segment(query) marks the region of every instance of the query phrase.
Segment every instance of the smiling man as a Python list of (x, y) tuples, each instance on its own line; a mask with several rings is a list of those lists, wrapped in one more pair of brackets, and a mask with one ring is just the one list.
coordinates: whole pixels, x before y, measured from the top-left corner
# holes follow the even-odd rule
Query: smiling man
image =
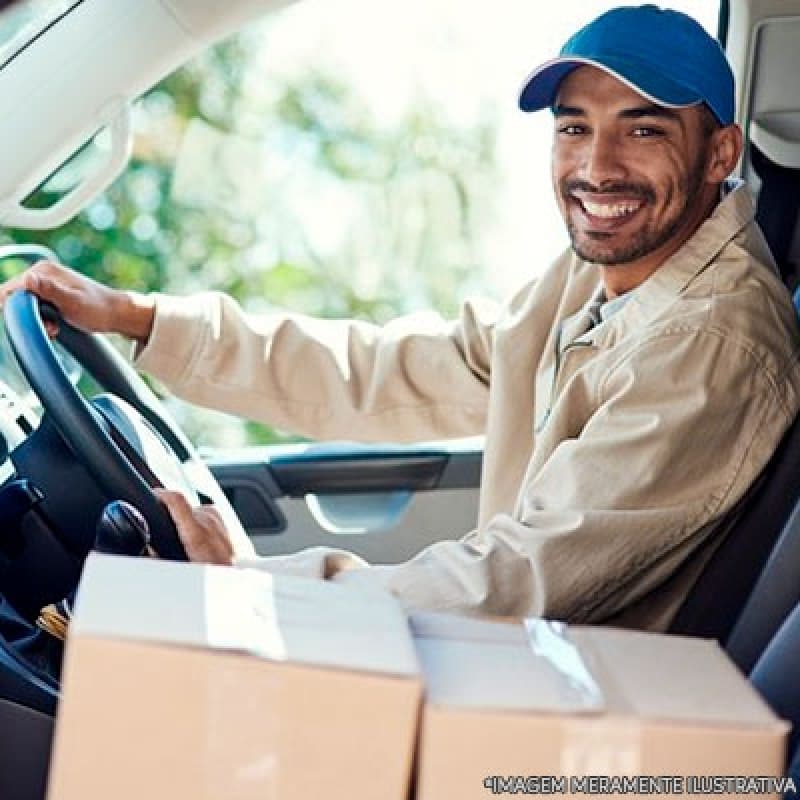
[(558, 202), (577, 256), (601, 266), (606, 294), (613, 297), (635, 289), (688, 239), (713, 210), (719, 200), (719, 186), (735, 164), (741, 148), (741, 132), (735, 125), (721, 127), (703, 104), (681, 111), (657, 105), (600, 68), (586, 65), (578, 68), (561, 81), (553, 111), (556, 125), (553, 170)]
[[(0, 289), (0, 298), (23, 285), (57, 304), (68, 319), (88, 329), (119, 332), (138, 340), (137, 363), (188, 400), (263, 420), (321, 439), (414, 440), (486, 433), (479, 527), (460, 541), (441, 540), (402, 565), (369, 566), (348, 553), (324, 548), (250, 562), (263, 569), (311, 575), (395, 593), (409, 607), (500, 614), (538, 614), (578, 621), (607, 622), (665, 630), (721, 536), (724, 520), (763, 468), (800, 407), (799, 337), (794, 312), (759, 230), (747, 188), (728, 182), (742, 149), (742, 133), (734, 123), (734, 78), (719, 45), (696, 23), (681, 13), (645, 6), (610, 10), (570, 38), (558, 57), (535, 70), (523, 88), (519, 103), (524, 111), (553, 110), (553, 186), (573, 245), (540, 279), (526, 286), (503, 308), (467, 303), (457, 321), (401, 319), (381, 328), (358, 322), (313, 320), (295, 315), (248, 316), (225, 296), (147, 297), (102, 287), (57, 265), (42, 263)], [(206, 509), (192, 510), (180, 495), (162, 492), (191, 557), (227, 563), (233, 554), (218, 516)]]

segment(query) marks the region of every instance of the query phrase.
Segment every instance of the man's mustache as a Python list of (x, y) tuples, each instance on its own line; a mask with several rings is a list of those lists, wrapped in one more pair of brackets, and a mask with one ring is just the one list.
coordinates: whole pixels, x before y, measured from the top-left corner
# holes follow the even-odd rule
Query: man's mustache
[(563, 197), (567, 198), (577, 192), (589, 193), (595, 195), (622, 195), (628, 197), (637, 197), (650, 202), (655, 202), (655, 192), (651, 187), (645, 184), (622, 182), (614, 182), (604, 183), (598, 186), (586, 181), (576, 180), (566, 180), (561, 183), (561, 192)]

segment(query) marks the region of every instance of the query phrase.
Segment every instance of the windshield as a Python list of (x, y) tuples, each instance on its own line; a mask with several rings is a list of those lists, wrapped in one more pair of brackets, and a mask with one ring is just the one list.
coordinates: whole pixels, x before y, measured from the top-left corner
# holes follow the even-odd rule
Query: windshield
[(79, 4), (80, 0), (26, 0), (21, 2), (13, 3), (10, 8), (0, 14), (0, 65), (4, 64), (12, 58), (49, 25), (73, 7)]

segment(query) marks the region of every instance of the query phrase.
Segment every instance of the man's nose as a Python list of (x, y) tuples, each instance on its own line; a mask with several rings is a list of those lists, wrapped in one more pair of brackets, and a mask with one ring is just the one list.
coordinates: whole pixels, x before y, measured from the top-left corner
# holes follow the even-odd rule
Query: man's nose
[(617, 137), (612, 134), (606, 134), (595, 132), (588, 144), (582, 166), (584, 180), (598, 187), (610, 181), (616, 181), (624, 179), (627, 173), (621, 148)]

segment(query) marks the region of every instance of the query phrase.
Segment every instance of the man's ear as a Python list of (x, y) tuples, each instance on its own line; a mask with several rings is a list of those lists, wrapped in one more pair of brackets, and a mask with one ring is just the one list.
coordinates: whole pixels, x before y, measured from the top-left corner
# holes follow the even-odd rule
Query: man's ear
[(707, 182), (718, 184), (724, 181), (734, 170), (739, 160), (743, 146), (743, 137), (741, 129), (737, 124), (732, 124), (713, 131), (710, 138), (709, 155), (706, 178)]

